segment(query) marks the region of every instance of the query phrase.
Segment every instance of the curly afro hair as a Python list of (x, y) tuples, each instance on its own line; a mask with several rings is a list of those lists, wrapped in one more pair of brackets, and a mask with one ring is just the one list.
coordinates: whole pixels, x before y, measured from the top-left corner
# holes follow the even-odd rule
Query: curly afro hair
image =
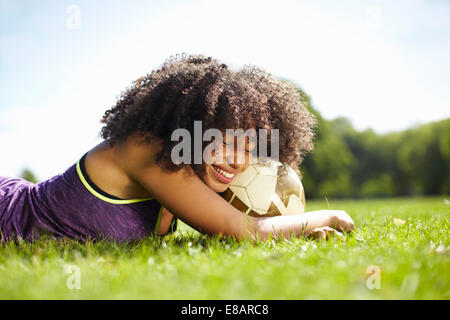
[[(106, 111), (101, 121), (104, 125), (101, 131), (101, 137), (109, 140), (111, 146), (135, 133), (140, 133), (145, 139), (145, 143), (151, 143), (150, 136), (160, 138), (162, 142), (162, 148), (156, 157), (156, 162), (162, 167), (174, 172), (187, 164), (176, 164), (171, 161), (171, 150), (179, 141), (171, 141), (172, 132), (179, 128), (186, 128), (193, 137), (194, 121), (202, 121), (202, 129), (216, 128), (223, 132), (227, 129), (264, 129), (269, 130), (275, 128), (279, 130), (279, 160), (297, 170), (305, 154), (312, 150), (316, 119), (307, 109), (297, 88), (291, 84), (278, 80), (261, 69), (254, 66), (244, 66), (241, 70), (233, 71), (224, 64), (212, 58), (199, 55), (184, 56), (169, 59), (158, 69), (134, 81), (132, 86), (122, 93), (115, 106)], [(190, 164), (195, 173), (200, 176), (204, 174), (204, 165)]]

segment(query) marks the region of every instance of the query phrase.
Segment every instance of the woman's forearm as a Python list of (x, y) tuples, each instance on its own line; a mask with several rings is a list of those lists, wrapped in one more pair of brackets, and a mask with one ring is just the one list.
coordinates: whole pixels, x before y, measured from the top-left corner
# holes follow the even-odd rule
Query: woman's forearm
[(248, 230), (252, 235), (262, 240), (265, 240), (271, 236), (278, 238), (282, 236), (288, 238), (294, 235), (297, 236), (308, 235), (316, 228), (327, 226), (332, 226), (334, 216), (332, 211), (328, 210), (319, 210), (317, 211), (313, 211), (300, 214), (279, 216), (271, 217), (251, 218), (251, 226), (252, 230)]

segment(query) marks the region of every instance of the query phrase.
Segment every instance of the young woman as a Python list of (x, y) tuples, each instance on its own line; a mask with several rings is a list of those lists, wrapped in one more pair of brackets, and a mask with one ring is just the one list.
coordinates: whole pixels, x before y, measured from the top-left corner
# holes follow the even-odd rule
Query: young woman
[[(22, 179), (0, 177), (0, 230), (4, 240), (20, 238), (32, 240), (43, 234), (81, 239), (108, 239), (117, 241), (138, 240), (154, 234), (162, 235), (175, 230), (177, 218), (205, 234), (222, 234), (240, 239), (258, 237), (262, 239), (272, 236), (312, 235), (323, 237), (336, 230), (349, 231), (354, 229), (354, 221), (343, 211), (322, 210), (298, 215), (253, 218), (245, 215), (226, 202), (218, 193), (225, 191), (232, 179), (246, 168), (252, 159), (252, 149), (258, 146), (247, 141), (245, 149), (236, 148), (234, 153), (221, 152), (214, 163), (179, 163), (173, 160), (173, 149), (179, 142), (171, 138), (175, 129), (185, 129), (194, 136), (194, 121), (201, 121), (203, 131), (213, 128), (225, 133), (227, 129), (279, 129), (279, 160), (297, 169), (306, 152), (311, 150), (315, 120), (305, 107), (296, 88), (278, 80), (258, 68), (246, 67), (239, 71), (232, 71), (225, 65), (214, 59), (201, 56), (189, 56), (167, 62), (150, 74), (135, 81), (132, 87), (126, 90), (116, 104), (103, 115), (101, 135), (105, 140), (82, 156), (80, 160), (61, 174), (35, 185)], [(224, 148), (234, 142), (235, 137), (225, 134), (220, 144)]]

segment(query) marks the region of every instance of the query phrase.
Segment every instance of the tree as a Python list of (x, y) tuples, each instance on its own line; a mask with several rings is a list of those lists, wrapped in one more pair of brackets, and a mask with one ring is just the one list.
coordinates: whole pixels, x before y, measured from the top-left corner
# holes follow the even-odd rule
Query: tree
[(37, 183), (38, 181), (38, 180), (34, 174), (30, 169), (26, 168), (24, 169), (23, 169), (19, 176), (24, 179), (28, 181), (33, 183)]
[(376, 197), (422, 195), (450, 194), (450, 119), (434, 122), (402, 131), (380, 135), (370, 129), (363, 131), (356, 131), (349, 120), (341, 117), (330, 121), (324, 119), (321, 115), (311, 104), (311, 98), (299, 88), (299, 93), (308, 109), (318, 120), (314, 141), (315, 145), (314, 150), (306, 156), (300, 167), (303, 176), (302, 180), (307, 197), (311, 198), (324, 197)]

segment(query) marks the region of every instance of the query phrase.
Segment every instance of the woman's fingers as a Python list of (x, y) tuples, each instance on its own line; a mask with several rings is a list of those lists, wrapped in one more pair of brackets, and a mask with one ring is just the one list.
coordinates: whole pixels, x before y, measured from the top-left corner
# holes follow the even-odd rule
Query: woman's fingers
[(312, 237), (320, 242), (321, 241), (325, 239), (326, 239), (326, 234), (322, 227), (318, 228), (313, 229), (310, 235)]
[(336, 236), (339, 237), (343, 237), (343, 234), (340, 232), (330, 227), (324, 226), (326, 227), (322, 227), (316, 228), (311, 232), (311, 236), (320, 242), (320, 241), (329, 239)]

